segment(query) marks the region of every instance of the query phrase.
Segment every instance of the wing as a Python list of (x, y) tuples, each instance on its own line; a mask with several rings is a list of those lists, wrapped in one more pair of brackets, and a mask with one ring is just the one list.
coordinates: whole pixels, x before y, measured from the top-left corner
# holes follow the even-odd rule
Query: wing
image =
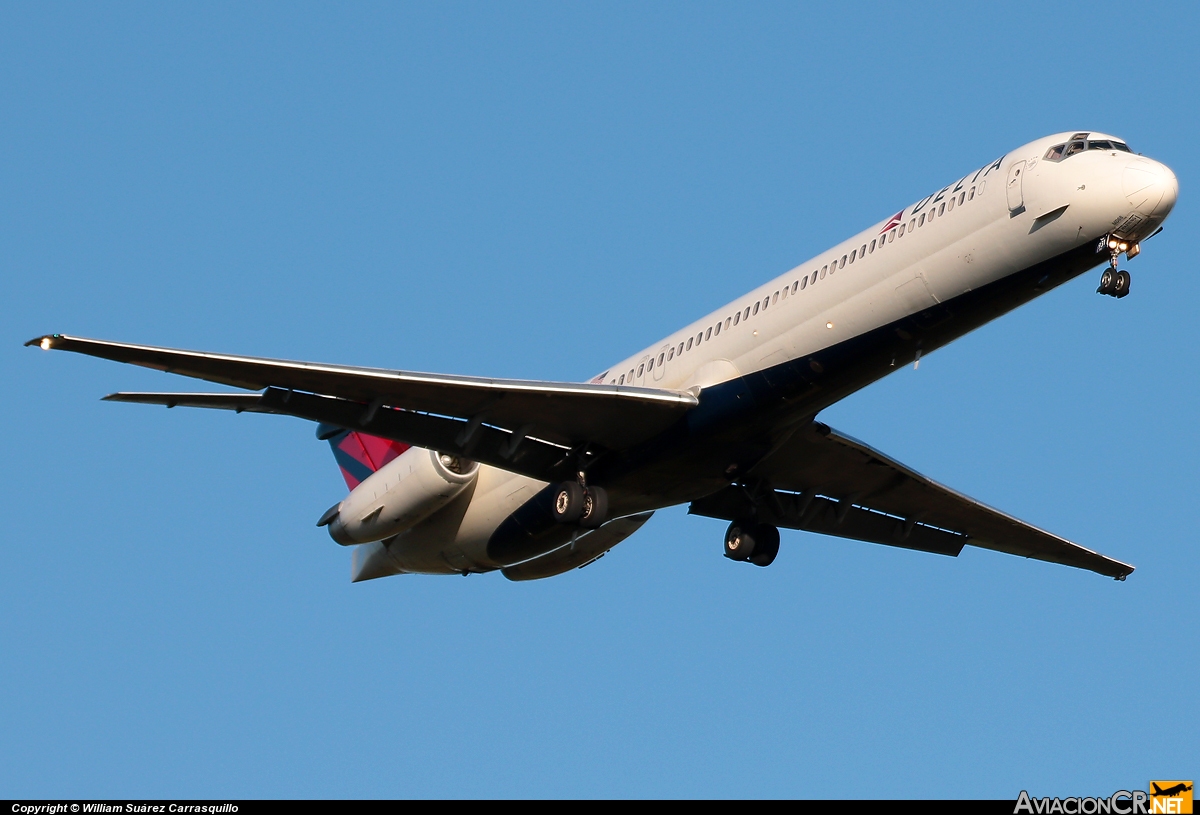
[(225, 355), (86, 339), (54, 334), (31, 339), (26, 345), (70, 351), (252, 390), (262, 390), (263, 394), (112, 394), (109, 400), (280, 413), (321, 421), (448, 452), (458, 452), (483, 462), (542, 478), (553, 478), (563, 466), (564, 451), (594, 446), (611, 450), (625, 449), (664, 431), (698, 403), (695, 393), (625, 386), (479, 378)]
[(1109, 558), (1019, 520), (931, 480), (865, 444), (815, 422), (797, 432), (750, 473), (759, 480), (750, 486), (734, 485), (690, 505), (690, 513), (726, 519), (747, 517), (754, 511), (767, 522), (783, 527), (956, 556), (966, 544), (1084, 569), (1122, 580), (1134, 570), (1131, 566)]

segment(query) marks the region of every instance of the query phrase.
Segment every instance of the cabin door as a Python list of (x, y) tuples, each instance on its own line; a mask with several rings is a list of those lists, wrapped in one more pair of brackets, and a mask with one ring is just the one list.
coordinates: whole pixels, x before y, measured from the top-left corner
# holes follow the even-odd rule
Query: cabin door
[(1014, 163), (1009, 169), (1006, 189), (1008, 206), (1011, 213), (1016, 213), (1024, 209), (1023, 190), (1023, 179), (1026, 169), (1026, 162), (1022, 160)]

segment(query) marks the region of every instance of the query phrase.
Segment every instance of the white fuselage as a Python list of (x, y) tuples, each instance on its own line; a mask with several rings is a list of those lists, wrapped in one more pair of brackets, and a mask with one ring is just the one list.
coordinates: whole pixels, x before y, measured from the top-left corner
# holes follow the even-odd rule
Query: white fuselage
[[(1070, 140), (1070, 132), (1036, 140), (966, 175), (891, 218), (878, 223), (616, 364), (593, 381), (678, 390), (703, 388), (811, 354), (955, 298), (1113, 233), (1133, 243), (1155, 230), (1174, 204), (1178, 184), (1170, 170), (1158, 162), (1118, 150), (1090, 150), (1057, 162), (1043, 158), (1051, 146)], [(487, 555), (486, 544), (499, 523), (547, 485), (541, 482), (484, 464), (474, 486), (426, 522), (390, 540), (361, 545), (355, 551), (355, 579), (404, 572), (442, 573), (502, 568)], [(1108, 260), (1108, 254), (1097, 254), (1097, 264)]]

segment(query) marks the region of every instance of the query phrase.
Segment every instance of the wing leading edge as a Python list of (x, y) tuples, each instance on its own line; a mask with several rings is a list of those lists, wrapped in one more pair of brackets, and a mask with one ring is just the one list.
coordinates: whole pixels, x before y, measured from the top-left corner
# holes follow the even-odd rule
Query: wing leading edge
[(968, 545), (1085, 569), (1123, 581), (1135, 568), (1095, 552), (994, 509), (938, 483), (861, 442), (816, 422), (802, 429), (752, 471), (753, 480), (727, 488), (692, 504), (689, 513), (731, 520), (756, 515), (763, 521), (784, 527), (955, 556)]

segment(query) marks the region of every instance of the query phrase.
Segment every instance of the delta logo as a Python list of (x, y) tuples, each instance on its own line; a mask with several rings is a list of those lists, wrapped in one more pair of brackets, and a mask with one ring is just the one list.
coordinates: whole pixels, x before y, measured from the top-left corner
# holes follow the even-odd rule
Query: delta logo
[(1154, 815), (1161, 813), (1165, 815), (1190, 815), (1193, 811), (1193, 781), (1151, 781), (1149, 793), (1150, 798), (1149, 814)]

